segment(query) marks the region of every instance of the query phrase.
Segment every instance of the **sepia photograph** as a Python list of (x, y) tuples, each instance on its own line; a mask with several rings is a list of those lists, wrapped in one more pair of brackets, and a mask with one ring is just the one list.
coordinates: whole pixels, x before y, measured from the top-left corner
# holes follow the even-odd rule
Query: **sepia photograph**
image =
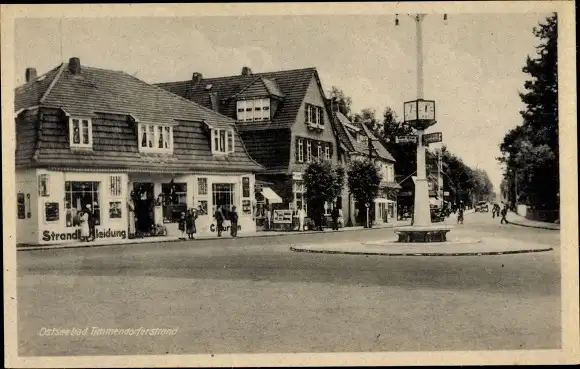
[(5, 287), (5, 365), (12, 367), (252, 366), (488, 364), (578, 364), (578, 256), (575, 31), (574, 2), (478, 2), (387, 2), (361, 3), (2, 5), (2, 124)]

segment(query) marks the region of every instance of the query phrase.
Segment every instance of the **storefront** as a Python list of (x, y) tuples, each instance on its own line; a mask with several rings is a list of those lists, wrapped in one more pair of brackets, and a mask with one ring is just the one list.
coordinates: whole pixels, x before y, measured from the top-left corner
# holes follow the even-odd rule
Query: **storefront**
[(179, 236), (178, 223), (183, 212), (194, 207), (198, 212), (196, 226), (198, 235), (217, 235), (217, 226), (213, 215), (219, 205), (226, 217), (224, 234), (229, 233), (229, 213), (234, 205), (238, 214), (238, 234), (251, 233), (257, 231), (253, 217), (254, 179), (254, 174), (210, 174), (166, 175), (83, 171), (73, 172), (39, 169), (16, 171), (17, 201), (17, 243), (28, 244), (56, 244), (78, 242), (81, 234), (80, 213), (87, 210), (92, 211), (95, 226), (94, 239), (125, 239), (134, 237), (163, 236)]

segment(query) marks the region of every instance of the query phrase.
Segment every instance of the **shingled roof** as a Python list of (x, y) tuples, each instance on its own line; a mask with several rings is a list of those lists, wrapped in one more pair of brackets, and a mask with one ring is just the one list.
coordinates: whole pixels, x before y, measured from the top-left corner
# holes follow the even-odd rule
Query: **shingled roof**
[(162, 83), (155, 84), (166, 90), (202, 105), (208, 108), (212, 107), (210, 93), (216, 93), (220, 100), (220, 113), (230, 117), (236, 117), (236, 102), (234, 98), (250, 85), (259, 82), (263, 83), (271, 95), (281, 98), (282, 102), (269, 123), (259, 122), (245, 122), (239, 125), (239, 129), (249, 131), (279, 129), (290, 129), (295, 122), (297, 115), (312, 77), (319, 78), (315, 68), (300, 69), (220, 77), (202, 79), (196, 83), (192, 80)]
[(361, 142), (358, 142), (347, 127), (352, 126), (359, 130), (358, 134), (371, 139), (373, 147), (374, 154), (383, 159), (393, 162), (396, 161), (380, 141), (365, 125), (359, 122), (352, 122), (339, 111), (332, 112), (336, 123), (335, 126), (339, 139), (346, 149), (363, 155), (369, 155), (369, 147), (367, 139), (365, 139)]
[[(28, 165), (44, 165), (74, 167), (102, 167), (144, 170), (182, 171), (203, 170), (259, 172), (265, 170), (249, 156), (236, 129), (235, 121), (200, 105), (182, 98), (163, 89), (146, 83), (124, 72), (81, 66), (81, 73), (73, 73), (68, 63), (64, 63), (42, 76), (15, 89), (15, 111), (20, 111), (34, 107), (58, 109), (68, 115), (93, 118), (93, 150), (81, 152), (71, 150), (68, 143), (67, 126), (61, 121), (41, 121), (41, 133), (35, 154), (36, 162)], [(135, 123), (170, 124), (174, 126), (174, 154), (146, 154), (139, 152)], [(234, 129), (235, 152), (226, 156), (211, 155), (211, 144), (207, 128)]]

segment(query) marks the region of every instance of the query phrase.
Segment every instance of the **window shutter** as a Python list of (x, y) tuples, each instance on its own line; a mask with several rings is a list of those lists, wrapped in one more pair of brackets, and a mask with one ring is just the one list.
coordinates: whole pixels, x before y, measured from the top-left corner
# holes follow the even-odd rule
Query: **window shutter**
[(217, 131), (213, 129), (211, 131), (211, 150), (213, 154), (217, 149), (218, 145), (217, 144), (218, 139), (217, 138)]
[(234, 134), (233, 130), (229, 130), (231, 131), (228, 131), (227, 142), (228, 147), (227, 148), (227, 152), (229, 153), (233, 153), (234, 151)]
[(299, 157), (300, 159), (299, 153), (300, 147), (299, 143), (300, 139), (298, 137), (296, 140), (296, 146), (295, 150), (296, 152), (296, 156), (295, 158), (296, 162), (300, 162)]
[(308, 124), (309, 120), (309, 105), (307, 104), (305, 104), (305, 110), (304, 108), (305, 114), (305, 123)]

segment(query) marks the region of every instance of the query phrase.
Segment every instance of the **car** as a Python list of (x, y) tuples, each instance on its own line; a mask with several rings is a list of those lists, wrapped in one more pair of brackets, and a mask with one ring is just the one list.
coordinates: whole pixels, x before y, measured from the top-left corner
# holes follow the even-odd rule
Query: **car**
[(481, 201), (476, 204), (475, 209), (476, 212), (487, 212), (489, 211), (489, 207), (488, 203), (484, 201)]

